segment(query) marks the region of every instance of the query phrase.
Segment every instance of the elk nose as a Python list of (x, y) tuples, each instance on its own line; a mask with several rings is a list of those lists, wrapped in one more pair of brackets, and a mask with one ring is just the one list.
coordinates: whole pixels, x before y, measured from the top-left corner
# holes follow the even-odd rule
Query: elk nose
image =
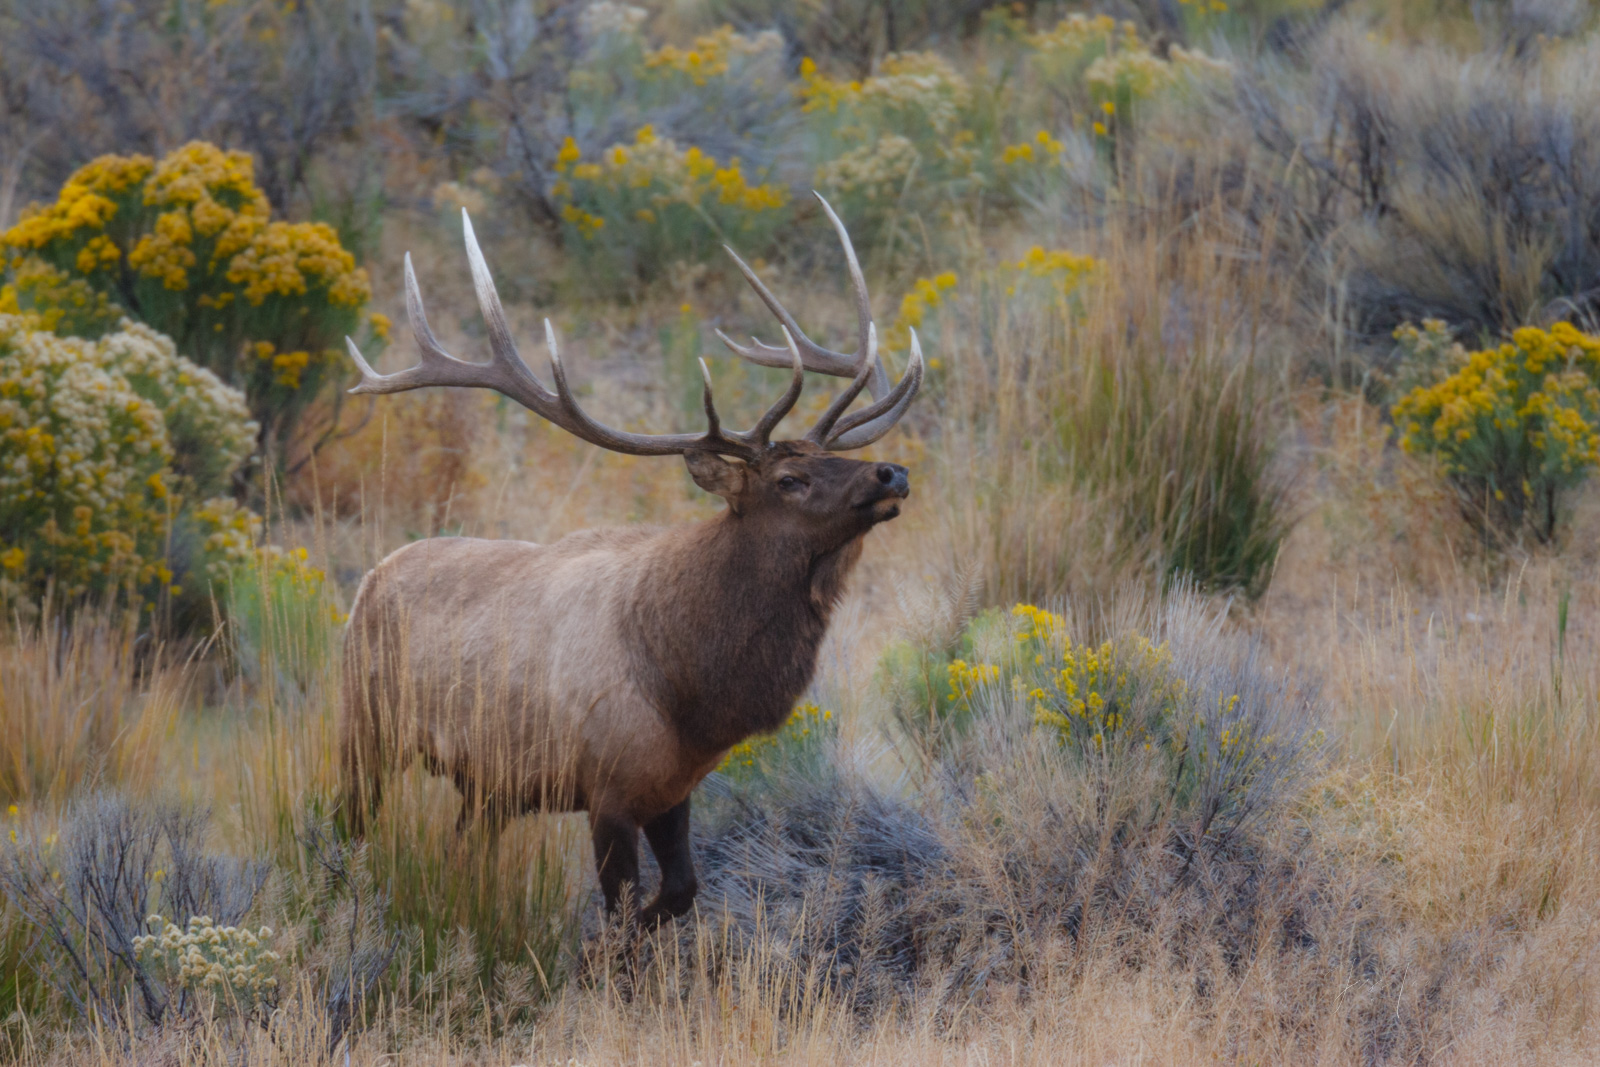
[(876, 471), (876, 477), (880, 484), (887, 488), (892, 495), (903, 497), (909, 494), (908, 472), (907, 468), (896, 464), (878, 464)]

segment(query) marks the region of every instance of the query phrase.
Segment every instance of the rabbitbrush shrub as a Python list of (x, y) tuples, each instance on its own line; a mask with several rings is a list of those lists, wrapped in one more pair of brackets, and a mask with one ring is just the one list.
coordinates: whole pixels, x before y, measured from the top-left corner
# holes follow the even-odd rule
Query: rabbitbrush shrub
[(1553, 539), (1561, 515), (1560, 496), (1583, 480), (1600, 461), (1600, 339), (1561, 321), (1547, 331), (1532, 327), (1516, 330), (1505, 344), (1471, 353), (1451, 341), (1444, 323), (1431, 319), (1420, 329), (1407, 325), (1395, 332), (1403, 352), (1402, 381), (1416, 382), (1392, 409), (1405, 451), (1435, 455), (1460, 493), (1467, 517), (1483, 528), (1511, 536), (1525, 527), (1542, 543)]
[(185, 357), (245, 392), (264, 454), (280, 464), (307, 446), (297, 435), (309, 406), (344, 372), (343, 337), (371, 333), (380, 341), (387, 333), (387, 319), (364, 312), (371, 293), (367, 277), (328, 224), (273, 221), (268, 200), (254, 182), (252, 157), (195, 141), (157, 161), (142, 155), (100, 157), (72, 174), (53, 203), (31, 206), (16, 225), (0, 235), (11, 283), (0, 294), (0, 311), (37, 311), (46, 327), (64, 335), (98, 338), (126, 315), (169, 335)]
[(218, 497), (253, 448), (255, 432), (243, 396), (209, 371), (178, 355), (171, 340), (144, 325), (124, 320), (119, 328), (94, 340), (57, 337), (26, 317), (0, 314), (0, 590), (6, 600), (38, 601), (50, 583), (65, 598), (159, 589), (180, 597), (168, 559), (174, 525), (193, 502)]

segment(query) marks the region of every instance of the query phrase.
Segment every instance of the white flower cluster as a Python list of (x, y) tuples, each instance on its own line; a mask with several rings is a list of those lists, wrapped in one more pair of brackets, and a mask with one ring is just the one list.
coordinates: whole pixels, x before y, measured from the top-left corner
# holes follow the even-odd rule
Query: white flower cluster
[(254, 562), (264, 523), (260, 517), (228, 496), (206, 500), (194, 514), (207, 536), (204, 545), (207, 576), (216, 581), (225, 581), (236, 568)]
[(244, 1004), (263, 998), (277, 987), (277, 978), (270, 972), (281, 956), (266, 946), (274, 931), (266, 925), (254, 931), (241, 927), (215, 925), (209, 916), (193, 916), (188, 921), (184, 929), (153, 913), (146, 921), (154, 933), (133, 938), (135, 957), (165, 972), (165, 976), (190, 990), (229, 994)]
[(1170, 85), (1174, 71), (1170, 64), (1149, 52), (1141, 49), (1120, 51), (1114, 54), (1100, 57), (1090, 64), (1085, 74), (1085, 80), (1088, 85), (1108, 96), (1123, 90), (1136, 99), (1148, 98)]
[(1094, 60), (1084, 73), (1085, 82), (1107, 99), (1122, 91), (1137, 99), (1145, 99), (1182, 84), (1185, 77), (1199, 82), (1225, 80), (1233, 75), (1232, 65), (1202, 53), (1175, 46), (1171, 50), (1171, 60), (1165, 60), (1144, 49), (1126, 49)]
[(103, 355), (102, 343), (34, 331), (22, 317), (0, 315), (0, 349), (7, 356), (0, 364), (0, 432), (4, 441), (4, 461), (0, 468), (0, 506), (22, 504), (47, 494), (100, 511), (120, 503), (147, 456), (163, 466), (170, 453), (163, 414), (156, 405), (138, 395)]
[(842, 197), (855, 197), (876, 203), (892, 202), (900, 196), (907, 178), (917, 163), (919, 154), (912, 140), (897, 134), (886, 134), (876, 141), (851, 150), (819, 167), (815, 177), (818, 187)]
[(241, 394), (177, 353), (170, 340), (146, 326), (124, 320), (117, 331), (95, 340), (57, 337), (26, 316), (0, 315), (0, 516), (5, 516), (5, 538), (13, 544), (0, 561), (7, 579), (39, 584), (53, 577), (60, 592), (70, 596), (127, 583), (168, 582), (171, 575), (158, 562), (170, 512), (174, 462), (194, 477), (195, 489), (216, 491), (251, 451), (256, 432)]
[(585, 38), (592, 41), (609, 34), (637, 34), (648, 17), (648, 11), (643, 8), (610, 0), (598, 0), (587, 6), (579, 16), (579, 30)]
[(99, 343), (106, 365), (120, 371), (139, 394), (151, 399), (162, 409), (171, 441), (176, 450), (197, 453), (204, 465), (201, 492), (222, 489), (227, 478), (251, 455), (258, 429), (250, 414), (244, 393), (222, 382), (215, 374), (179, 355), (171, 339), (145, 324), (125, 319), (117, 332), (106, 335)]
[(969, 103), (971, 94), (968, 82), (947, 59), (932, 52), (895, 54), (885, 58), (878, 74), (861, 83), (861, 103), (892, 113), (920, 115), (933, 131), (942, 135), (955, 130), (960, 118), (960, 111)]

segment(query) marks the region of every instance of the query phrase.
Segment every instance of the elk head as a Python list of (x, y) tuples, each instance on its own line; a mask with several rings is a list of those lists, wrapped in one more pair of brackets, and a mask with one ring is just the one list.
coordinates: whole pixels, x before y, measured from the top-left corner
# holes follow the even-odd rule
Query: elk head
[[(921, 385), (925, 366), (915, 330), (911, 332), (910, 360), (904, 375), (891, 389), (879, 352), (865, 280), (845, 226), (819, 193), (818, 200), (841, 240), (856, 304), (859, 349), (851, 356), (811, 342), (791, 315), (731, 247), (724, 246), (745, 277), (779, 321), (786, 345), (737, 344), (719, 330), (716, 334), (733, 352), (754, 363), (793, 370), (788, 389), (748, 431), (725, 430), (714, 405), (712, 382), (703, 358), (700, 362), (707, 429), (703, 433), (651, 435), (619, 431), (596, 421), (579, 406), (569, 387), (552, 326), (544, 320), (554, 391), (546, 387), (521, 359), (467, 213), (463, 210), (464, 239), (478, 299), (488, 330), (492, 358), (486, 363), (465, 362), (445, 352), (429, 326), (409, 253), (404, 260), (408, 319), (422, 355), (419, 365), (387, 376), (375, 373), (349, 338), (346, 343), (363, 379), (350, 393), (385, 394), (432, 386), (492, 388), (585, 441), (616, 452), (637, 455), (682, 455), (696, 484), (726, 500), (734, 516), (775, 536), (802, 530), (816, 556), (848, 543), (877, 523), (895, 517), (909, 490), (905, 467), (845, 459), (834, 453), (861, 448), (882, 438), (905, 413)], [(852, 379), (800, 440), (772, 442), (771, 433), (799, 399), (806, 370)], [(867, 407), (846, 414), (864, 388), (874, 399)]]

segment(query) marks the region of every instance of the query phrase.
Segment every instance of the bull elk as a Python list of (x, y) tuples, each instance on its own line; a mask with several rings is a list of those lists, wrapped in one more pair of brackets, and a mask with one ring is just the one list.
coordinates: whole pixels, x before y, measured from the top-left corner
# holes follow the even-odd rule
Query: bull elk
[[(904, 414), (920, 387), (925, 365), (914, 334), (907, 371), (892, 389), (880, 359), (865, 281), (845, 227), (824, 200), (822, 206), (842, 242), (858, 316), (858, 353), (845, 355), (813, 343), (755, 273), (729, 248), (729, 255), (783, 328), (785, 347), (722, 341), (748, 361), (793, 370), (786, 391), (747, 432), (722, 427), (703, 360), (705, 433), (657, 435), (622, 432), (595, 421), (574, 400), (548, 319), (544, 325), (555, 391), (542, 384), (520, 357), (465, 211), (465, 246), (489, 339), (491, 360), (473, 364), (448, 355), (430, 330), (408, 254), (405, 267), (407, 311), (422, 357), (413, 368), (381, 376), (348, 344), (362, 378), (352, 393), (384, 394), (435, 386), (492, 388), (588, 443), (633, 456), (682, 455), (695, 484), (726, 501), (726, 509), (707, 521), (681, 527), (589, 529), (550, 543), (435, 537), (392, 552), (365, 577), (352, 607), (345, 642), (340, 742), (348, 816), (358, 836), (379, 801), (383, 777), (420, 755), (432, 773), (452, 776), (463, 797), (462, 820), (480, 811), (495, 824), (532, 810), (587, 810), (600, 883), (609, 913), (638, 881), (637, 835), (641, 827), (661, 867), (660, 892), (639, 917), (648, 925), (685, 913), (697, 892), (689, 841), (690, 793), (737, 742), (781, 726), (812, 677), (821, 641), (869, 529), (896, 516), (910, 489), (904, 466), (838, 457), (882, 438)], [(799, 399), (807, 370), (851, 380), (801, 440), (770, 441), (771, 433)], [(874, 402), (846, 414), (865, 387)]]

